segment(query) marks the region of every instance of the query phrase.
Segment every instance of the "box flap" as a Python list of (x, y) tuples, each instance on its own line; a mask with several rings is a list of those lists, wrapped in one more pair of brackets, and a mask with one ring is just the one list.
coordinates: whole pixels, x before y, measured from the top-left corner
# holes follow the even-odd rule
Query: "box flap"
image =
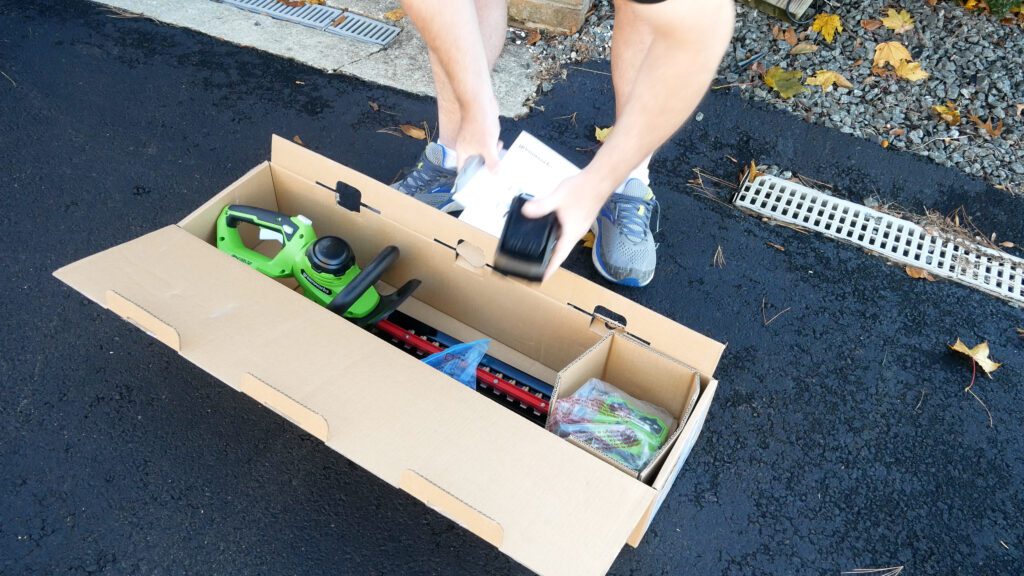
[[(492, 263), (498, 239), (455, 218), (436, 218), (436, 209), (393, 191), (380, 182), (281, 137), (274, 136), (272, 140), (272, 164), (286, 169), (305, 179), (319, 183), (333, 189), (339, 180), (359, 190), (364, 203), (381, 212), (383, 216), (427, 238), (434, 238), (452, 247), (468, 243), (474, 252), (482, 253), (488, 265)], [(660, 351), (680, 360), (701, 372), (705, 385), (714, 373), (725, 347), (723, 344), (685, 327), (618, 294), (591, 282), (562, 268), (542, 285), (532, 284), (528, 286), (564, 305), (601, 320), (598, 316), (604, 311), (626, 322), (622, 329)], [(526, 284), (520, 281), (508, 278), (509, 283)]]
[(55, 275), (99, 304), (112, 308), (175, 348), (179, 353), (226, 383), (251, 395), (382, 479), (405, 490), (498, 547), (508, 555), (538, 573), (556, 575), (604, 575), (656, 496), (655, 490), (627, 476), (413, 358), (231, 258), (177, 226), (170, 226), (62, 268)]

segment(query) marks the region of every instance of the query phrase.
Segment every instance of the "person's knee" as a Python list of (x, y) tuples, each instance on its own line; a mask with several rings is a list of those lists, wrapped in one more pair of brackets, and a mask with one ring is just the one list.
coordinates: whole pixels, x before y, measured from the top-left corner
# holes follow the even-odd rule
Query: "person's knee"
[(623, 9), (632, 11), (638, 18), (652, 27), (658, 35), (675, 36), (683, 40), (692, 40), (695, 35), (700, 37), (703, 43), (711, 43), (724, 49), (731, 39), (735, 20), (735, 0), (666, 0), (654, 4), (639, 3), (629, 0), (616, 0), (616, 7), (620, 4), (631, 4)]

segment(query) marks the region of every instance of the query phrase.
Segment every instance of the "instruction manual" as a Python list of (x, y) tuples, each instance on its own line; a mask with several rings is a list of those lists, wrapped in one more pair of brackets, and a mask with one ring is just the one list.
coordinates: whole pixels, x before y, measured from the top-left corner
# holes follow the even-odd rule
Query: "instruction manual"
[(469, 177), (468, 181), (452, 197), (464, 207), (460, 219), (497, 237), (501, 234), (510, 204), (516, 195), (523, 193), (536, 197), (545, 195), (553, 190), (565, 179), (579, 172), (579, 168), (533, 136), (524, 131), (516, 139), (504, 155), (495, 172), (482, 168)]

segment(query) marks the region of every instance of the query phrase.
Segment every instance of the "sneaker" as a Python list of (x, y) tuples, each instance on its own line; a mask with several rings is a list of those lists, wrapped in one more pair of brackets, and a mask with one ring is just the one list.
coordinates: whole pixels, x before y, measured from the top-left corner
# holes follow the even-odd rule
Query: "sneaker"
[(645, 286), (653, 279), (656, 263), (656, 246), (650, 226), (651, 215), (658, 205), (652, 190), (639, 179), (633, 178), (627, 181), (620, 191), (613, 193), (600, 212), (592, 228), (595, 238), (592, 256), (596, 269), (604, 278), (621, 285), (635, 287)]
[(415, 168), (410, 171), (404, 179), (392, 184), (392, 187), (407, 195), (412, 196), (418, 200), (446, 212), (452, 212), (462, 208), (452, 200), (452, 189), (456, 175), (456, 170), (445, 168), (443, 163), (445, 151), (441, 145), (435, 142), (430, 142), (427, 146), (421, 156)]

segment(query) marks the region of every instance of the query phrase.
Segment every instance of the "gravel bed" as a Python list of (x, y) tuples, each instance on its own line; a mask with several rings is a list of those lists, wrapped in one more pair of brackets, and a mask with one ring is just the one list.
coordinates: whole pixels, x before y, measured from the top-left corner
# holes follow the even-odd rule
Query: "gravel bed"
[[(908, 150), (985, 179), (1003, 190), (1024, 194), (1024, 111), (1017, 105), (1024, 105), (1024, 28), (1009, 26), (981, 14), (965, 11), (954, 3), (941, 1), (933, 8), (923, 2), (887, 3), (881, 0), (817, 1), (814, 9), (840, 15), (844, 29), (830, 45), (807, 25), (793, 25), (801, 40), (819, 45), (817, 52), (790, 56), (790, 43), (772, 38), (772, 27), (779, 26), (783, 31), (790, 25), (739, 3), (735, 37), (713, 85), (742, 92), (745, 97), (765, 101), (804, 118), (870, 140), (894, 150)], [(610, 1), (598, 0), (582, 31), (567, 37), (544, 37), (532, 45), (546, 77), (538, 92), (549, 91), (553, 82), (565, 78), (565, 67), (592, 59), (608, 59), (614, 15)], [(826, 93), (816, 86), (807, 86), (807, 91), (785, 101), (763, 83), (753, 66), (803, 71), (807, 78), (819, 70), (838, 71), (854, 85), (852, 89), (836, 88)], [(876, 44), (894, 40), (903, 43), (931, 77), (915, 84), (899, 78), (874, 76), (871, 69)], [(871, 32), (860, 25), (861, 20), (882, 18), (887, 8), (907, 9), (916, 21), (915, 29), (898, 35), (883, 26)], [(931, 108), (948, 100), (957, 104), (963, 121), (956, 127), (941, 121)], [(968, 118), (972, 114), (996, 126), (1003, 121), (1003, 131), (997, 138), (989, 135)], [(531, 37), (524, 31), (510, 29), (509, 42), (528, 43)], [(752, 65), (748, 60), (760, 56)]]

